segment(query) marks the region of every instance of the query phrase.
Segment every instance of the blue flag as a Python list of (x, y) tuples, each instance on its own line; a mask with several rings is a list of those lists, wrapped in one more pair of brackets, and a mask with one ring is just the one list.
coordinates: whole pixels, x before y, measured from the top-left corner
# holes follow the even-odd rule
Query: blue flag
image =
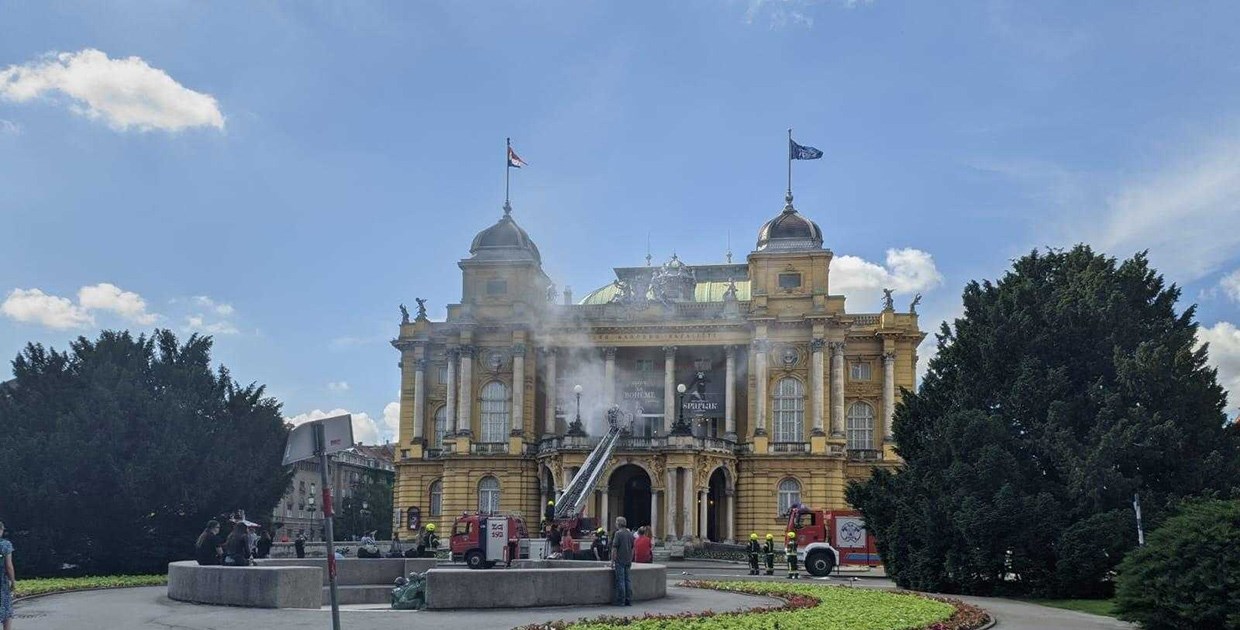
[(790, 139), (789, 142), (789, 158), (795, 160), (809, 160), (818, 159), (823, 156), (823, 152), (813, 147), (805, 146), (800, 145)]

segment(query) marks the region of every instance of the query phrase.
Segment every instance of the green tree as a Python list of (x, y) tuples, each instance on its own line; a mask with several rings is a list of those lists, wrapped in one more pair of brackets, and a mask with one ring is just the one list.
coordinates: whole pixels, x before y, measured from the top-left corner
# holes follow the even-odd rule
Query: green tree
[(1240, 629), (1240, 501), (1203, 500), (1188, 503), (1183, 510), (1149, 535), (1146, 545), (1129, 554), (1119, 568), (1116, 592), (1116, 608), (1121, 618), (1136, 622), (1148, 630), (1173, 630), (1181, 628), (1199, 628)]
[(1121, 263), (1081, 245), (1067, 251), (1033, 252), (1017, 261), (999, 282), (972, 282), (963, 290), (964, 315), (938, 335), (938, 350), (917, 393), (907, 392), (895, 412), (894, 437), (904, 464), (898, 474), (880, 470), (865, 482), (851, 484), (846, 495), (876, 534), (886, 569), (900, 586), (928, 591), (986, 593), (1000, 590), (1049, 595), (1101, 595), (1109, 589), (1108, 575), (1137, 542), (1131, 499), (1139, 490), (1147, 523), (1158, 523), (1181, 497), (1211, 492), (1234, 493), (1238, 478), (1237, 431), (1225, 429), (1225, 395), (1207, 361), (1207, 348), (1195, 348), (1194, 307), (1175, 313), (1180, 289), (1166, 286), (1141, 253)]
[(238, 385), (223, 366), (214, 372), (210, 365), (211, 338), (192, 335), (181, 345), (171, 331), (157, 329), (153, 335), (133, 337), (129, 332), (104, 331), (93, 341), (80, 336), (66, 353), (30, 343), (12, 363), (15, 378), (0, 389), (0, 424), (6, 435), (0, 442), (0, 480), (3, 498), (0, 510), (21, 552), (14, 555), (24, 575), (51, 575), (70, 564), (83, 573), (151, 572), (164, 570), (167, 561), (192, 557), (194, 541), (208, 519), (242, 508), (251, 514), (267, 514), (288, 485), (289, 474), (281, 464), (286, 432), (277, 400), (265, 396), (262, 385)]
[(338, 515), (339, 526), (334, 533), (337, 540), (348, 540), (375, 530), (378, 541), (391, 539), (393, 506), (392, 501), (393, 488), (389, 475), (382, 475), (374, 471), (367, 471), (353, 488), (350, 496), (342, 500)]

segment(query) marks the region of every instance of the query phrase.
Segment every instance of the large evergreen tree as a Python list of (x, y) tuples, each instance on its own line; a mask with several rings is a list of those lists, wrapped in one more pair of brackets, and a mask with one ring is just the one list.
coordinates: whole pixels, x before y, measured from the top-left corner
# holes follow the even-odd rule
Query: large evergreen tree
[(887, 571), (902, 587), (944, 592), (989, 593), (998, 590), (1051, 595), (1090, 595), (1109, 589), (1108, 575), (1136, 543), (1132, 496), (1140, 492), (1147, 525), (1158, 523), (1182, 496), (1234, 492), (1238, 482), (1238, 432), (1225, 428), (1225, 395), (1207, 362), (1207, 348), (1195, 348), (1194, 307), (1177, 314), (1178, 287), (1167, 287), (1142, 254), (1120, 263), (1081, 245), (1069, 251), (1034, 252), (1018, 260), (999, 282), (969, 283), (964, 292), (964, 316), (938, 335), (938, 350), (917, 393), (907, 392), (895, 415), (894, 437), (905, 466), (898, 473), (877, 470), (869, 481), (851, 484), (846, 494), (876, 534)]
[(289, 475), (281, 463), (286, 434), (279, 406), (258, 384), (238, 385), (223, 366), (214, 372), (210, 365), (211, 338), (193, 335), (181, 345), (171, 331), (158, 330), (150, 337), (106, 330), (94, 341), (81, 337), (64, 353), (32, 343), (12, 362), (15, 378), (0, 389), (0, 513), (21, 553), (15, 554), (22, 574), (54, 574), (67, 564), (89, 573), (162, 571), (168, 561), (192, 556), (193, 542), (208, 519), (242, 508), (252, 515), (268, 514), (288, 485)]

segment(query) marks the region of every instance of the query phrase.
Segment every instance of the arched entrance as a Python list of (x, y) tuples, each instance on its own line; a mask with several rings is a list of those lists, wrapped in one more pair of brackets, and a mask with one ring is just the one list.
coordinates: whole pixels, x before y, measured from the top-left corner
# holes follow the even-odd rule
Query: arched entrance
[(624, 516), (630, 529), (636, 530), (640, 526), (651, 524), (651, 479), (643, 468), (633, 464), (627, 464), (617, 468), (612, 474), (608, 484), (609, 508), (611, 523), (607, 524), (609, 531), (616, 516)]
[(725, 511), (727, 506), (726, 495), (727, 480), (723, 468), (717, 468), (710, 477), (708, 490), (707, 527), (707, 538), (713, 542), (720, 542), (725, 538), (724, 526), (726, 519)]

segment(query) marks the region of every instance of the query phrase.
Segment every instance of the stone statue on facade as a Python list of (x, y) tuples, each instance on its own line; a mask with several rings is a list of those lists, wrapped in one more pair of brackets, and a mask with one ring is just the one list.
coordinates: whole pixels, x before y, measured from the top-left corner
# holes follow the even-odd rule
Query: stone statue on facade
[(557, 286), (553, 281), (546, 289), (546, 301), (553, 304), (557, 301), (558, 293)]
[(727, 302), (729, 301), (737, 301), (737, 288), (734, 279), (730, 278), (729, 277), (728, 286), (723, 295), (723, 301)]
[(894, 311), (893, 289), (884, 288), (882, 290), (884, 295), (883, 300), (883, 311)]
[(422, 320), (427, 319), (427, 313), (426, 306), (427, 299), (419, 298), (415, 298), (415, 302), (417, 303), (417, 319)]
[(618, 304), (627, 304), (634, 301), (634, 293), (630, 284), (618, 278), (613, 280), (612, 284), (617, 290), (616, 294), (611, 298), (610, 302)]
[(922, 295), (918, 292), (913, 298), (910, 304), (909, 309), (909, 314), (917, 314), (916, 308), (922, 299)]
[(399, 306), (402, 318), (401, 321), (402, 324), (406, 324), (410, 323), (410, 318), (409, 313), (406, 306), (402, 302)]

